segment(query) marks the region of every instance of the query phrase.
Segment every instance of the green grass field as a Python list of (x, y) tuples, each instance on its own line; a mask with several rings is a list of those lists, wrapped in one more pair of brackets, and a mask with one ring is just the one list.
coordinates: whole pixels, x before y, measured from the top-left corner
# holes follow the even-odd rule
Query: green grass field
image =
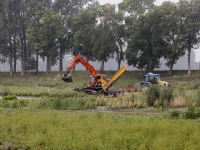
[[(66, 83), (61, 80), (62, 72), (51, 72), (48, 76), (43, 73), (26, 73), (24, 77), (20, 77), (20, 73), (16, 73), (14, 76), (10, 77), (8, 73), (0, 73), (0, 95), (6, 94), (11, 96), (4, 97), (4, 100), (0, 100), (0, 149), (71, 149), (69, 150), (80, 149), (147, 149), (200, 149), (199, 139), (200, 133), (200, 101), (200, 71), (192, 71), (193, 76), (187, 76), (187, 71), (174, 71), (173, 76), (168, 76), (168, 72), (164, 71), (155, 72), (166, 76), (164, 80), (170, 82), (174, 87), (172, 96), (168, 102), (163, 96), (168, 96), (168, 89), (159, 91), (161, 95), (159, 99), (155, 99), (156, 87), (153, 93), (144, 92), (134, 93), (126, 93), (126, 95), (115, 98), (100, 96), (89, 96), (82, 93), (73, 92), (72, 89), (76, 87), (82, 88), (89, 83), (90, 72), (86, 71), (76, 71), (73, 75), (74, 83)], [(123, 88), (132, 87), (138, 87), (143, 80), (143, 77), (146, 73), (142, 71), (128, 71), (117, 83), (119, 87)], [(19, 96), (40, 97), (40, 100), (16, 100), (15, 95)], [(104, 71), (109, 79), (117, 72), (113, 71)], [(149, 100), (154, 100), (154, 106), (149, 106)], [(163, 100), (164, 108), (162, 112), (161, 105)], [(49, 87), (51, 93), (48, 93), (47, 86)]]
[(200, 120), (171, 119), (167, 116), (159, 115), (130, 115), (118, 112), (113, 113), (109, 112), (95, 112), (75, 111), (71, 112), (67, 111), (45, 111), (17, 110), (0, 110), (0, 117), (1, 120), (0, 125), (0, 140), (1, 142), (0, 149), (6, 146), (12, 149), (120, 149), (161, 149), (159, 150), (167, 149), (193, 149), (195, 150), (200, 148), (199, 138), (200, 134)]

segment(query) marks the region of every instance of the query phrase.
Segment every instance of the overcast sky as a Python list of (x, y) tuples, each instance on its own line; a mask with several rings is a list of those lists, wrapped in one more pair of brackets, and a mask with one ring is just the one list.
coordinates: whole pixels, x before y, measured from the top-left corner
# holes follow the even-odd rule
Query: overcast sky
[[(101, 4), (109, 3), (116, 4), (117, 4), (123, 1), (124, 0), (98, 0), (100, 3)], [(170, 0), (156, 0), (155, 4), (157, 5), (161, 5), (164, 1), (170, 1)], [(171, 0), (172, 1), (170, 2), (175, 2), (175, 3), (179, 1), (177, 0)]]
[[(101, 5), (107, 3), (117, 4), (123, 1), (124, 0), (99, 0), (99, 1)], [(200, 61), (200, 49), (196, 50), (195, 49), (196, 55), (196, 61)], [(156, 0), (155, 4), (157, 5), (161, 5), (164, 1), (169, 1), (171, 0)], [(170, 1), (176, 3), (180, 0), (172, 0)]]

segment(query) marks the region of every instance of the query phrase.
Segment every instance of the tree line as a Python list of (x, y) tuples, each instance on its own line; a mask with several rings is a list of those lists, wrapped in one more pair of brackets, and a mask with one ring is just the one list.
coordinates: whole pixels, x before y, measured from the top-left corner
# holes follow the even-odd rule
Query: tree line
[(121, 61), (126, 59), (129, 65), (148, 71), (152, 71), (160, 66), (160, 58), (164, 57), (167, 62), (166, 64), (169, 68), (169, 74), (172, 74), (173, 66), (177, 60), (188, 52), (188, 75), (191, 75), (190, 62), (191, 49), (198, 48), (200, 40), (199, 36), (200, 26), (200, 0), (181, 0), (176, 4), (168, 1), (159, 6), (154, 5), (154, 0), (125, 0), (117, 5), (111, 4), (100, 5), (97, 0), (0, 0), (0, 61), (2, 64), (10, 62), (10, 76), (16, 71), (16, 63), (19, 59), (21, 63), (21, 75), (24, 75), (25, 70), (34, 70), (38, 73), (38, 61), (41, 57), (46, 63), (46, 74), (50, 71), (51, 66), (59, 63), (59, 71), (63, 71), (63, 64), (62, 59), (67, 54), (75, 56), (81, 54), (89, 61), (101, 61), (101, 71), (103, 71), (105, 62), (111, 58), (115, 58), (118, 65), (118, 70), (120, 69)]

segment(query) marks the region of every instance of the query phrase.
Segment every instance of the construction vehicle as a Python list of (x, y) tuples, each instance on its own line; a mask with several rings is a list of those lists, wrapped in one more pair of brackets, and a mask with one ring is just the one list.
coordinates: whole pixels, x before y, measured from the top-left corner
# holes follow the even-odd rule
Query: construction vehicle
[(74, 88), (74, 91), (81, 91), (91, 95), (92, 94), (102, 94), (109, 95), (113, 94), (113, 96), (116, 96), (123, 93), (119, 90), (115, 90), (114, 92), (107, 90), (127, 71), (127, 67), (124, 65), (122, 69), (119, 71), (109, 80), (105, 77), (107, 76), (103, 74), (97, 74), (95, 69), (94, 69), (92, 65), (90, 65), (86, 59), (85, 59), (79, 54), (78, 56), (74, 58), (74, 59), (71, 63), (69, 67), (68, 66), (65, 73), (62, 77), (62, 80), (66, 82), (73, 82), (72, 77), (71, 71), (76, 65), (76, 64), (80, 62), (81, 63), (91, 72), (90, 81), (90, 85), (87, 85), (87, 87), (82, 89), (76, 88)]
[(173, 87), (172, 86), (169, 82), (163, 81), (162, 82), (160, 74), (155, 74), (150, 72), (149, 74), (148, 72), (148, 74), (143, 77), (145, 77), (145, 81), (141, 83), (141, 90), (143, 91), (147, 89), (149, 87), (153, 85), (157, 85), (169, 87)]

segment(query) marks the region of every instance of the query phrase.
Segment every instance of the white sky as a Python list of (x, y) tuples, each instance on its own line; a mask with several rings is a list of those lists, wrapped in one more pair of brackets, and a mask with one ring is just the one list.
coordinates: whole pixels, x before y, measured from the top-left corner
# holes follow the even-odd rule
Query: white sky
[[(117, 4), (123, 1), (124, 0), (97, 0), (99, 1), (101, 5), (106, 3)], [(195, 61), (200, 61), (200, 49), (196, 50), (195, 49), (196, 54), (196, 58)], [(157, 5), (161, 5), (164, 1), (170, 1), (168, 0), (156, 0), (155, 4)], [(171, 0), (171, 2), (177, 3), (179, 0)]]
[[(99, 4), (112, 3), (113, 4), (117, 4), (123, 1), (124, 0), (97, 0), (101, 3)], [(171, 0), (169, 0), (156, 0), (155, 4), (157, 5), (161, 5), (164, 1), (169, 1)], [(174, 2), (176, 3), (180, 0), (172, 0), (170, 1), (172, 2)]]

